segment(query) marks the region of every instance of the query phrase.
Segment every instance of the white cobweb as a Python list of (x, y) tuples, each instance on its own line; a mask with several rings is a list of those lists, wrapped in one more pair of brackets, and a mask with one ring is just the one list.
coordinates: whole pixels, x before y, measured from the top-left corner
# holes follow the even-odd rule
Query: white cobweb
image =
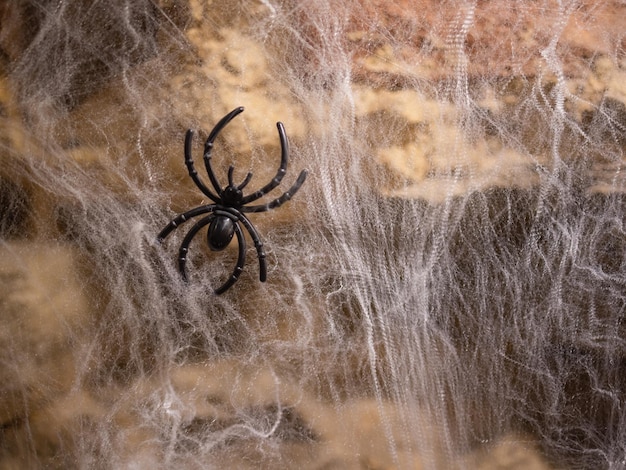
[[(1, 297), (0, 468), (489, 468), (489, 458), (505, 442), (516, 442), (528, 455), (525, 468), (626, 468), (626, 181), (622, 170), (626, 143), (626, 5), (620, 1), (254, 1), (64, 1), (26, 0), (1, 6), (2, 94), (0, 175)], [(237, 182), (253, 171), (249, 192), (267, 183), (275, 174), (281, 152), (275, 122), (283, 121), (291, 146), (289, 168), (282, 184), (262, 201), (281, 195), (305, 167), (309, 178), (291, 201), (273, 211), (250, 215), (268, 252), (268, 282), (259, 283), (255, 246), (249, 238), (246, 266), (238, 282), (221, 297), (211, 292), (231, 274), (237, 255), (236, 243), (222, 254), (208, 251), (202, 232), (190, 246), (189, 283), (182, 282), (177, 267), (178, 248), (192, 221), (174, 231), (161, 246), (155, 236), (177, 214), (208, 202), (188, 176), (183, 157), (184, 131), (195, 128), (194, 155), (199, 174), (208, 185), (201, 158), (202, 140), (221, 117), (239, 105), (247, 109), (218, 136), (214, 151), (215, 169), (222, 182), (233, 163)]]

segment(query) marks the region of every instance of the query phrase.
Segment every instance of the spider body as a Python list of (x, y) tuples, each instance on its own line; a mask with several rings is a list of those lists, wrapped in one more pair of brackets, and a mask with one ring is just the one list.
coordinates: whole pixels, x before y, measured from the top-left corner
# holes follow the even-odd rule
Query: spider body
[(277, 126), (281, 145), (281, 162), (277, 173), (270, 182), (258, 190), (246, 196), (242, 191), (252, 178), (252, 173), (248, 173), (243, 182), (236, 186), (233, 180), (234, 166), (230, 166), (228, 172), (228, 184), (222, 188), (211, 166), (212, 150), (215, 139), (221, 130), (235, 117), (243, 111), (244, 107), (238, 107), (222, 118), (213, 129), (205, 142), (203, 159), (208, 176), (215, 193), (200, 179), (194, 165), (191, 150), (194, 131), (188, 130), (185, 139), (185, 162), (190, 176), (196, 185), (213, 203), (197, 207), (179, 215), (170, 221), (166, 227), (159, 233), (157, 239), (160, 243), (172, 232), (183, 223), (198, 216), (205, 215), (193, 225), (184, 238), (179, 249), (178, 265), (182, 278), (187, 281), (186, 266), (188, 249), (192, 240), (203, 227), (207, 226), (207, 244), (212, 251), (222, 251), (230, 244), (233, 238), (237, 237), (239, 252), (236, 267), (228, 280), (214, 292), (218, 294), (223, 293), (236, 282), (244, 268), (246, 246), (242, 226), (248, 233), (254, 242), (259, 263), (259, 280), (265, 283), (267, 272), (264, 249), (258, 233), (246, 215), (247, 212), (263, 212), (276, 208), (291, 199), (305, 181), (307, 174), (306, 170), (302, 171), (293, 186), (279, 197), (265, 204), (253, 205), (248, 204), (262, 197), (278, 186), (286, 173), (288, 160), (288, 143), (283, 124), (279, 122)]

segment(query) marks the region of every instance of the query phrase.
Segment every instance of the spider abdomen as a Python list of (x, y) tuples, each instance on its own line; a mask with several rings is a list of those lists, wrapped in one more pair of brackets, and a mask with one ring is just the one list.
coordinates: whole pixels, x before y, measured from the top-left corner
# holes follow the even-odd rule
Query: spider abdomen
[(224, 216), (216, 216), (210, 223), (207, 234), (207, 241), (209, 248), (213, 251), (220, 251), (225, 249), (231, 241), (235, 232), (235, 223), (231, 218)]

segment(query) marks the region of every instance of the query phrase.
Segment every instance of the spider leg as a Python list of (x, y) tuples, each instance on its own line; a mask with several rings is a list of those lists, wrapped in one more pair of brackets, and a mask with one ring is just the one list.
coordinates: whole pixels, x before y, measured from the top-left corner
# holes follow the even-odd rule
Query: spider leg
[(189, 231), (184, 238), (179, 249), (178, 265), (181, 276), (186, 283), (188, 280), (186, 269), (187, 255), (190, 243), (200, 229), (209, 224), (217, 216), (225, 216), (230, 218), (235, 222), (234, 226), (238, 241), (239, 249), (239, 253), (236, 267), (228, 280), (224, 284), (214, 291), (218, 295), (223, 293), (237, 281), (242, 271), (245, 264), (245, 253), (246, 245), (242, 230), (236, 222), (239, 220), (236, 214), (220, 210), (215, 210), (214, 212), (198, 221)]
[(231, 276), (224, 284), (214, 291), (216, 295), (220, 295), (232, 286), (238, 279), (243, 269), (245, 262), (245, 255), (246, 245), (244, 237), (239, 225), (235, 223), (235, 232), (237, 236), (239, 248), (239, 253), (237, 263), (235, 268)]
[(159, 243), (163, 241), (167, 236), (181, 224), (194, 217), (206, 213), (212, 212), (216, 209), (216, 205), (207, 205), (198, 207), (186, 212), (179, 215), (169, 222), (167, 226), (158, 234), (157, 239)]
[(251, 237), (255, 245), (259, 262), (259, 278), (261, 282), (265, 282), (267, 277), (266, 255), (264, 251), (263, 244), (257, 231), (248, 218), (236, 209), (227, 209), (230, 213), (237, 217), (247, 230)]
[[(253, 175), (253, 174), (249, 172), (241, 184), (236, 187), (236, 189), (241, 190), (248, 184), (251, 179)], [(233, 180), (234, 165), (230, 165), (228, 171), (228, 178), (229, 186), (234, 187), (235, 187)]]
[[(185, 158), (185, 162), (190, 176), (198, 188), (210, 199), (215, 202), (219, 202), (219, 197), (212, 193), (211, 191), (199, 178), (193, 162), (191, 146), (192, 146), (193, 134), (193, 130), (189, 129), (186, 133), (184, 151)], [(217, 188), (218, 192), (219, 194), (219, 188)]]
[(249, 172), (246, 177), (243, 181), (237, 188), (237, 189), (241, 190), (248, 184), (251, 179), (253, 175), (251, 172)]
[(295, 183), (292, 187), (279, 197), (265, 204), (260, 205), (248, 206), (241, 207), (240, 210), (242, 212), (248, 212), (252, 213), (259, 212), (263, 212), (278, 207), (291, 199), (299, 189), (306, 179), (307, 174), (308, 174), (306, 170), (303, 170), (300, 174)]
[(221, 130), (235, 117), (239, 114), (244, 111), (244, 107), (237, 107), (221, 119), (212, 130), (208, 137), (204, 147), (204, 153), (203, 158), (208, 175), (212, 183), (218, 194), (221, 194), (221, 186), (218, 181), (212, 168), (211, 164), (212, 152), (214, 141)]
[(278, 171), (272, 180), (265, 186), (253, 193), (243, 198), (242, 204), (246, 204), (260, 198), (261, 197), (279, 185), (286, 172), (288, 161), (288, 155), (289, 151), (288, 142), (283, 124), (279, 121), (277, 125), (281, 146), (281, 162)]
[(190, 242), (201, 228), (207, 225), (215, 218), (215, 214), (211, 214), (208, 216), (203, 218), (196, 223), (189, 231), (184, 238), (179, 249), (179, 254), (178, 261), (179, 271), (184, 281), (188, 281), (185, 268), (186, 266), (187, 258), (186, 258)]
[(230, 165), (228, 171), (228, 178), (229, 186), (234, 186), (233, 179), (234, 166), (232, 165)]

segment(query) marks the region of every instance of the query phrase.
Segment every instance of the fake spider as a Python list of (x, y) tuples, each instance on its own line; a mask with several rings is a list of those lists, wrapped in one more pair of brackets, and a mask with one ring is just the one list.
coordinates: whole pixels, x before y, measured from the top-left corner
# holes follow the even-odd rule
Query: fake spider
[(277, 125), (281, 146), (281, 160), (279, 168), (273, 179), (260, 189), (246, 196), (243, 193), (243, 189), (250, 181), (253, 175), (250, 171), (239, 186), (233, 182), (234, 165), (228, 168), (228, 184), (222, 188), (211, 166), (213, 144), (220, 131), (235, 117), (245, 110), (240, 106), (222, 118), (215, 126), (206, 140), (203, 157), (208, 176), (216, 194), (199, 178), (194, 166), (191, 149), (193, 137), (193, 129), (186, 132), (184, 152), (185, 161), (190, 177), (203, 194), (207, 196), (214, 203), (194, 208), (177, 216), (158, 234), (157, 241), (161, 242), (173, 231), (183, 223), (195, 217), (205, 214), (209, 214), (196, 222), (187, 233), (179, 247), (178, 267), (183, 280), (187, 281), (186, 266), (188, 249), (192, 240), (201, 229), (208, 225), (207, 242), (211, 251), (222, 251), (229, 245), (234, 235), (237, 236), (239, 252), (236, 266), (230, 278), (221, 286), (214, 291), (217, 295), (221, 294), (231, 287), (238, 279), (244, 268), (246, 245), (241, 225), (245, 228), (254, 242), (259, 262), (259, 278), (262, 283), (266, 281), (267, 271), (264, 248), (258, 232), (244, 213), (264, 212), (278, 207), (291, 199), (305, 181), (308, 171), (303, 170), (292, 187), (279, 197), (265, 204), (255, 205), (246, 205), (265, 195), (278, 186), (286, 173), (288, 161), (288, 143), (283, 124), (279, 121)]

